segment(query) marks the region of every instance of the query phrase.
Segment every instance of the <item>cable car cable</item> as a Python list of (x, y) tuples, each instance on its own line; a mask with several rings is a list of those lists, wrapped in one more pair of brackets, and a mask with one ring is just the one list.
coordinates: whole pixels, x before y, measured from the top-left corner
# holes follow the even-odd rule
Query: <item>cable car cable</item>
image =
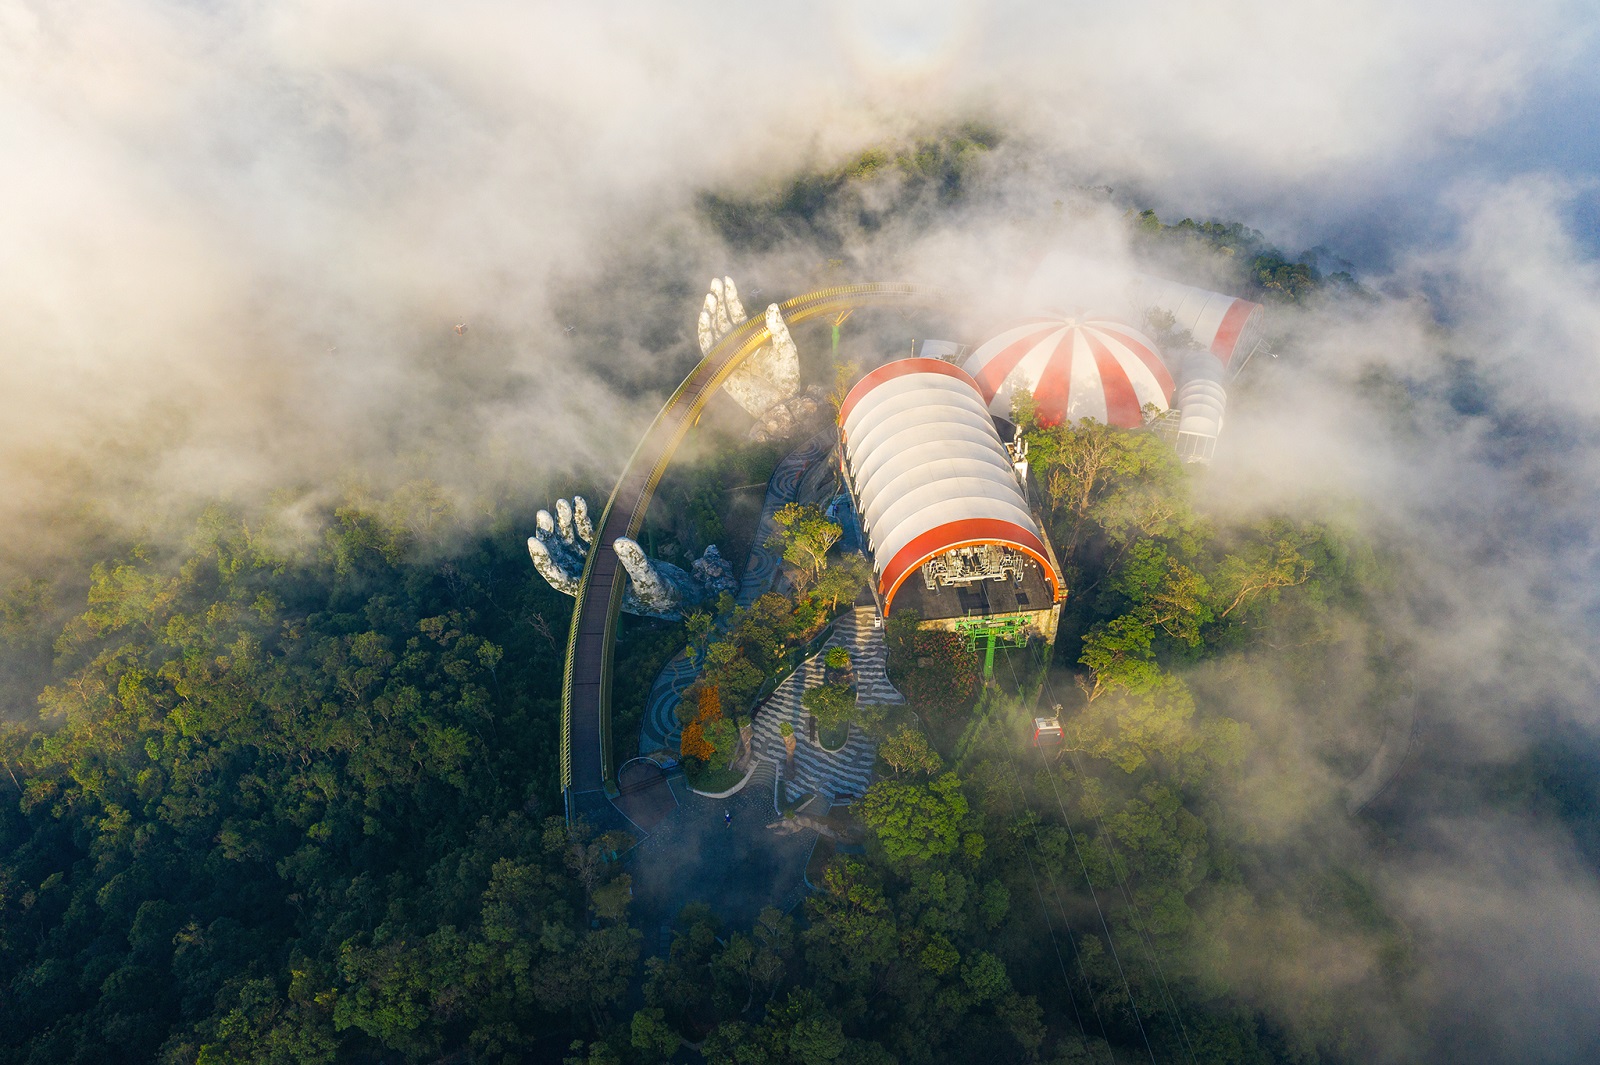
[[(1107, 920), (1080, 849), (1069, 820), (1065, 826), (1101, 924), (1107, 943), (1129, 1003), (1129, 1007), (1153, 1065), (1155, 1065), (1155, 1055), (1129, 984)], [(1008, 657), (1007, 664), (1020, 695), (1021, 688), (1020, 681), (1016, 676), (1015, 667)], [(1015, 772), (1015, 762), (1010, 755), (1009, 749), (1003, 743), (1002, 747), (1006, 752)], [(990, 605), (987, 588), (982, 588), (986, 604)]]
[[(1093, 817), (1111, 860), (1109, 864), (1123, 898), (1129, 908), (1136, 937), (1157, 975), (1163, 996), (1177, 1028), (1181, 1044), (1190, 1060), (1194, 1062), (1195, 1056), (1182, 1017), (1164, 974), (1153, 940), (1141, 925), (1141, 915), (1117, 863), (1117, 857), (1110, 835), (1097, 811)], [(1050, 778), (1057, 803), (1065, 819), (1066, 813), (1056, 775), (1041, 751), (1041, 759)], [(1050, 683), (1048, 664), (1043, 675), (1043, 685), (1047, 692), (1052, 706), (1061, 706), (1055, 699), (1054, 690)], [(1083, 777), (1083, 771), (1073, 751), (1066, 749), (1063, 736), (1063, 748), (1072, 761), (1075, 772)]]
[[(1082, 980), (1103, 1041), (1114, 1065), (1115, 1057), (1111, 1050), (1109, 1037), (1093, 990), (1084, 967), (1082, 957), (1071, 930), (1059, 884), (1052, 879), (1052, 892), (1062, 919), (1063, 929), (1066, 933)], [(1031, 855), (1025, 841), (1022, 845), (1036, 893), (1039, 895), (1040, 902), (1058, 959), (1061, 962), (1061, 954), (1049, 918)], [(1062, 973), (1079, 1029), (1080, 1043), (1086, 1055), (1090, 1055), (1085, 1028), (1062, 961)], [(1007, 763), (1011, 771), (1012, 784), (1017, 793), (1021, 793), (1020, 779), (1015, 762), (1006, 750)], [(1008, 808), (1016, 815), (1015, 798), (1008, 792), (1007, 798)], [(987, 717), (980, 721), (974, 740), (981, 736), (983, 729), (987, 724)], [(1036, 846), (1039, 842), (1037, 825), (1033, 825), (1032, 830)]]
[[(1070, 823), (1064, 824), (1097, 913), (1106, 941), (1129, 1003), (1129, 1007), (1153, 1065), (1155, 1061), (1155, 1056), (1118, 952), (1103, 908), (1100, 903), (1090, 875)], [(1013, 760), (1012, 767), (1015, 776), (1015, 764)]]

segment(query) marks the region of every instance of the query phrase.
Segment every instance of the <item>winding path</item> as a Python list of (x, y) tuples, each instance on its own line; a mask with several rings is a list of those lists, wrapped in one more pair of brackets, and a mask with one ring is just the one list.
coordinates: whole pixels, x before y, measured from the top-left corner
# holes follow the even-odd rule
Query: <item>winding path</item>
[[(771, 588), (779, 572), (779, 557), (765, 544), (777, 527), (773, 517), (780, 506), (795, 501), (803, 477), (810, 466), (831, 451), (833, 435), (831, 430), (813, 436), (779, 462), (769, 480), (752, 547), (746, 564), (737, 598), (738, 605), (747, 607)], [(687, 649), (672, 658), (658, 675), (647, 698), (639, 745), (640, 755), (676, 748), (681, 731), (676, 711), (684, 692), (698, 675), (699, 669), (689, 660)]]
[[(888, 679), (885, 669), (887, 653), (881, 628), (874, 626), (875, 607), (858, 607), (837, 620), (834, 633), (820, 650), (796, 669), (755, 712), (753, 744), (756, 753), (779, 766), (782, 779), (791, 787), (791, 794), (803, 792), (822, 796), (829, 804), (855, 802), (865, 793), (876, 758), (877, 745), (859, 728), (851, 726), (846, 744), (837, 751), (829, 752), (807, 737), (807, 714), (800, 702), (806, 690), (824, 683), (824, 657), (828, 648), (839, 646), (850, 652), (856, 675), (858, 706), (899, 704), (905, 701)], [(780, 732), (781, 724), (789, 722), (797, 739), (795, 756), (789, 760)]]
[[(602, 513), (577, 593), (568, 638), (562, 701), (561, 781), (569, 819), (582, 806), (605, 801), (606, 787), (612, 782), (610, 693), (615, 634), (626, 579), (612, 545), (618, 537), (637, 537), (657, 485), (678, 447), (717, 388), (751, 354), (771, 339), (761, 315), (734, 328), (707, 353), (665, 404), (632, 455)], [(817, 290), (781, 303), (780, 310), (789, 324), (860, 307), (879, 305), (934, 305), (941, 299), (937, 290), (912, 284), (874, 283)]]

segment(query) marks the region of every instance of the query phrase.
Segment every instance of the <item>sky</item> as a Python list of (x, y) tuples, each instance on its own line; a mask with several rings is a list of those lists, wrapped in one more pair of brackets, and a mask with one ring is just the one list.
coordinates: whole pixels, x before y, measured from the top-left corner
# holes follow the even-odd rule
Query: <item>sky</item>
[[(1365, 1003), (1375, 1060), (1581, 1060), (1599, 1045), (1591, 999), (1600, 960), (1600, 883), (1561, 828), (1481, 803), (1460, 780), (1515, 761), (1554, 734), (1595, 739), (1600, 436), (1600, 28), (1589, 4), (1548, 0), (1046, 3), (506, 3), (0, 1), (0, 245), (0, 568), (9, 578), (80, 550), (85, 528), (142, 536), (215, 497), (310, 510), (346, 486), (430, 478), (477, 511), (609, 477), (694, 354), (692, 328), (706, 277), (800, 277), (815, 250), (792, 243), (741, 263), (693, 211), (704, 192), (759, 196), (809, 167), (831, 167), (867, 148), (977, 119), (1005, 131), (975, 207), (856, 240), (851, 267), (924, 278), (938, 264), (975, 291), (1014, 271), (1032, 218), (1073, 187), (1106, 183), (1173, 218), (1244, 220), (1288, 252), (1319, 246), (1353, 263), (1377, 303), (1285, 314), (1299, 342), (1260, 379), (1232, 423), (1206, 491), (1220, 513), (1337, 515), (1405, 562), (1384, 631), (1406, 635), (1429, 747), (1386, 841), (1327, 812), (1336, 781), (1286, 802), (1288, 778), (1328, 776), (1296, 729), (1266, 730), (1259, 803), (1237, 816), (1289, 841), (1315, 839), (1369, 868), (1417, 942), (1420, 972), (1398, 996), (1372, 985), (1369, 946), (1292, 905), (1257, 924), (1303, 935), (1304, 955), (1236, 972), (1264, 1009), (1295, 1016), (1322, 970)], [(1080, 251), (1126, 266), (1130, 250), (1114, 216), (1090, 214), (1072, 237)], [(1246, 709), (1262, 721), (1304, 713), (1267, 682)]]
[[(489, 495), (504, 489), (476, 458), (487, 450), (519, 478), (546, 467), (576, 408), (638, 421), (649, 412), (600, 378), (558, 301), (635, 242), (674, 244), (681, 265), (733, 266), (683, 215), (699, 191), (760, 189), (806, 166), (831, 164), (873, 143), (975, 117), (1007, 129), (1026, 196), (1059, 179), (1116, 184), (1171, 216), (1244, 218), (1290, 251), (1321, 244), (1381, 274), (1451, 241), (1482, 201), (1529, 173), (1549, 183), (1548, 209), (1583, 255), (1595, 251), (1596, 45), (1579, 3), (1066, 4), (770, 4), (753, 13), (712, 3), (681, 6), (372, 3), (192, 4), (115, 0), (88, 4), (9, 3), (0, 8), (0, 186), (12, 209), (0, 223), (0, 309), (11, 324), (0, 380), (0, 468), (11, 487), (0, 512), (19, 531), (54, 522), (86, 480), (112, 521), (135, 521), (221, 490), (253, 494), (403, 460)], [(587, 474), (615, 462), (615, 448), (568, 447), (554, 464)], [(609, 337), (607, 372), (650, 359), (635, 336)]]

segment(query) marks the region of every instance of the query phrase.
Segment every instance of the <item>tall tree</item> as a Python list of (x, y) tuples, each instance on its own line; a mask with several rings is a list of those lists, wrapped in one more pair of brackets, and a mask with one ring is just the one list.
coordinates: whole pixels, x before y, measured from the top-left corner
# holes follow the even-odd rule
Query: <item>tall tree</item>
[(768, 546), (780, 550), (784, 559), (796, 568), (797, 586), (802, 590), (810, 586), (827, 566), (827, 554), (842, 535), (842, 527), (826, 517), (818, 506), (791, 502), (780, 507), (772, 516), (777, 528), (768, 541)]

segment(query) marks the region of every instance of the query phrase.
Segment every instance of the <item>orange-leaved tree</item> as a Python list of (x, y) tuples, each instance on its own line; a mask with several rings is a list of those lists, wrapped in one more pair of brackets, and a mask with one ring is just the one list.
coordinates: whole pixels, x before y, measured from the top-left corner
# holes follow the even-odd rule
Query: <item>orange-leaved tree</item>
[(680, 744), (680, 751), (683, 756), (695, 758), (703, 762), (711, 759), (715, 753), (715, 748), (706, 740), (702, 725), (697, 721), (685, 727), (682, 733)]
[(702, 724), (709, 724), (721, 719), (722, 715), (719, 692), (715, 685), (707, 685), (700, 688), (697, 699), (698, 709), (695, 721)]

